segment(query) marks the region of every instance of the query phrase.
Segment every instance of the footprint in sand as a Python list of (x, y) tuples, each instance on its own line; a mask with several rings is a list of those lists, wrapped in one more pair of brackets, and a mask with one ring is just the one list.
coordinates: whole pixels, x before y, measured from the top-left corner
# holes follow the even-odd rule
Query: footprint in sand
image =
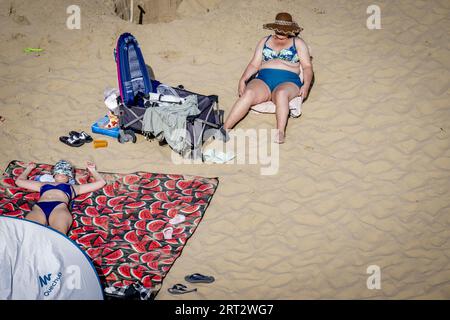
[(313, 8), (313, 12), (317, 14), (326, 14), (326, 11), (322, 9), (317, 8)]
[(173, 61), (177, 59), (181, 56), (181, 53), (177, 51), (166, 50), (168, 51), (159, 52), (159, 55), (164, 59), (171, 61)]
[(11, 37), (12, 40), (16, 40), (21, 39), (27, 36), (23, 35), (25, 34), (19, 33), (14, 33), (16, 34), (12, 34)]
[(17, 14), (16, 10), (12, 4), (11, 3), (9, 10), (9, 16), (11, 16), (14, 22), (15, 22), (21, 25), (29, 25), (31, 24), (29, 20), (25, 17), (27, 16), (17, 15)]
[(2, 124), (6, 119), (2, 116), (0, 116), (0, 124)]
[(20, 25), (29, 25), (31, 24), (28, 19), (24, 16), (22, 16), (18, 15), (20, 16), (15, 16), (13, 17), (13, 21)]

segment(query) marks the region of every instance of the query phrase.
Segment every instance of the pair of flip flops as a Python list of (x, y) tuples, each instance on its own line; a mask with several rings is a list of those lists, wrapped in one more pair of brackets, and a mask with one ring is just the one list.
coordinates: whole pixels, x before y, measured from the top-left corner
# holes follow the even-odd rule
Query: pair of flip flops
[(94, 140), (93, 139), (90, 135), (83, 131), (79, 132), (81, 133), (75, 131), (71, 131), (68, 136), (63, 136), (58, 139), (63, 143), (68, 145), (72, 147), (79, 147), (85, 144), (86, 143), (90, 143)]
[[(189, 275), (188, 274), (185, 278), (186, 281), (192, 283), (211, 283), (215, 281), (215, 278), (212, 276), (207, 276), (197, 273)], [(197, 288), (190, 289), (186, 286), (182, 284), (175, 284), (174, 286), (168, 289), (168, 292), (172, 294), (183, 294), (197, 291)]]

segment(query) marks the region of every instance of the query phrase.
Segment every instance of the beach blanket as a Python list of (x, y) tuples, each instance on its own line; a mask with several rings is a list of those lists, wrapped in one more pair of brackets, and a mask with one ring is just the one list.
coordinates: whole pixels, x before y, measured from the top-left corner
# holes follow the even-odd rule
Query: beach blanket
[[(155, 297), (161, 286), (165, 276), (181, 253), (187, 241), (197, 228), (218, 185), (218, 179), (190, 176), (137, 172), (129, 174), (101, 173), (108, 183), (104, 188), (95, 192), (81, 195), (74, 199), (72, 213), (75, 220), (67, 236), (76, 242), (92, 260), (107, 295), (117, 296), (124, 295), (125, 289), (132, 288), (140, 293), (140, 299), (150, 299)], [(28, 213), (39, 198), (39, 193), (25, 190), (17, 187), (14, 182), (16, 178), (24, 169), (26, 164), (19, 161), (11, 161), (0, 180), (0, 215), (22, 218)], [(29, 176), (31, 178), (51, 172), (52, 166), (39, 163)], [(91, 178), (86, 170), (76, 169), (76, 181), (81, 184), (91, 182)], [(172, 226), (168, 221), (178, 215), (185, 215), (185, 221)], [(166, 239), (163, 232), (169, 225), (173, 230), (171, 239)]]

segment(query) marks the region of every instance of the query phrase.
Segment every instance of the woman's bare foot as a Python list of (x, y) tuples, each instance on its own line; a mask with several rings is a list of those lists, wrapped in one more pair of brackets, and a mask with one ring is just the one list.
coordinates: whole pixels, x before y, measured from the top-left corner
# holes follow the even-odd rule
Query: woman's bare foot
[(279, 144), (283, 144), (285, 141), (285, 135), (283, 131), (279, 130), (278, 131), (277, 133), (276, 133), (274, 142)]

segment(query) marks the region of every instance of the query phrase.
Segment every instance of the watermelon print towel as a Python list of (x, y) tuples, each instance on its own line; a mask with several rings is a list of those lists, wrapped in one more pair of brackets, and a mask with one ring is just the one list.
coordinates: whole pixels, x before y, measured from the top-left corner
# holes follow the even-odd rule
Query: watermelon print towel
[[(104, 188), (93, 193), (81, 195), (74, 199), (72, 212), (74, 221), (68, 236), (84, 249), (93, 262), (107, 292), (123, 292), (125, 288), (140, 288), (141, 297), (154, 298), (161, 287), (162, 281), (181, 252), (184, 246), (199, 224), (218, 185), (218, 179), (178, 175), (173, 175), (139, 172), (131, 174), (102, 173), (107, 183)], [(16, 178), (24, 169), (26, 164), (19, 161), (11, 161), (0, 180), (0, 215), (23, 218), (39, 198), (39, 193), (27, 191), (17, 187), (14, 182)], [(31, 172), (29, 178), (51, 172), (52, 165), (40, 164)], [(82, 184), (92, 181), (86, 170), (76, 169), (76, 182)], [(185, 214), (186, 220), (179, 224), (172, 226), (167, 222), (177, 214)], [(169, 226), (173, 227), (173, 235), (171, 240), (164, 240), (163, 230)]]

